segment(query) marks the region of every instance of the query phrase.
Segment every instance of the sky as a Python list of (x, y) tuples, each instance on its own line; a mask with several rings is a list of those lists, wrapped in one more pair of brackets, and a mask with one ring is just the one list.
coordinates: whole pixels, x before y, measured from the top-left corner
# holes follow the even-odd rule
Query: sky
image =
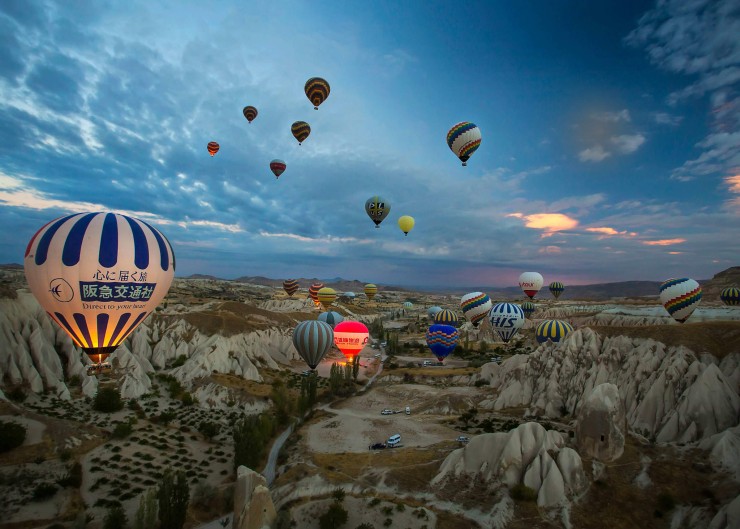
[[(198, 273), (233, 279), (242, 276), (343, 278), (385, 284), (422, 287), (513, 286), (523, 271), (538, 271), (549, 281), (573, 284), (686, 277), (706, 279), (740, 261), (740, 0), (467, 2), (463, 4), (431, 0), (270, 2), (3, 0), (0, 11), (0, 263), (21, 263), (28, 239), (50, 219), (79, 211), (116, 211), (148, 221), (169, 237), (177, 257), (177, 277)], [(445, 143), (448, 129), (460, 121), (473, 121), (481, 130), (482, 144), (464, 168)], [(317, 112), (303, 93), (305, 80), (317, 76), (328, 80), (332, 92)], [(378, 230), (364, 211), (364, 202), (373, 195), (381, 195), (392, 209)], [(289, 131), (296, 120), (308, 121), (313, 132), (300, 147)], [(401, 214), (415, 217), (415, 228), (405, 237), (396, 223)], [(268, 165), (273, 158), (285, 160), (288, 169), (276, 180)], [(250, 125), (241, 113), (244, 106), (254, 105), (260, 113)], [(221, 146), (213, 158), (205, 147), (212, 140)]]

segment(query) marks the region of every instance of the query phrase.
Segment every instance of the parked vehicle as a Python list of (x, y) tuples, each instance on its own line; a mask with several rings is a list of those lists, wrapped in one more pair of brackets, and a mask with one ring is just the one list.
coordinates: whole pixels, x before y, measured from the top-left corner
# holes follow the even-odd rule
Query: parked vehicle
[(395, 434), (388, 438), (387, 444), (386, 442), (387, 447), (395, 447), (399, 445), (400, 445), (401, 439), (401, 438), (400, 434)]
[(460, 435), (455, 440), (461, 443), (466, 443), (470, 441), (469, 437)]
[(429, 360), (425, 360), (424, 362), (423, 360), (422, 366), (424, 367), (428, 366), (432, 366), (433, 364), (433, 362)]
[(389, 409), (384, 409), (381, 411), (381, 415), (389, 415), (394, 414), (394, 411)]
[(409, 406), (406, 406), (405, 411), (406, 415), (410, 415), (411, 411)]

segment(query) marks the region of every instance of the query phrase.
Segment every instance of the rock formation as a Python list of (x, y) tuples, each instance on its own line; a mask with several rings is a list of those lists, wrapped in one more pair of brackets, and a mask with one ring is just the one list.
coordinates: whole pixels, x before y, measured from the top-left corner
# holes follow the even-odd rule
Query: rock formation
[(234, 529), (269, 529), (276, 518), (277, 514), (265, 479), (262, 475), (244, 466), (239, 466), (237, 470), (237, 478), (234, 496)]
[(579, 411), (576, 429), (576, 442), (580, 454), (592, 458), (607, 462), (613, 461), (619, 458), (623, 452), (627, 432), (625, 411), (617, 387), (609, 382), (595, 387)]

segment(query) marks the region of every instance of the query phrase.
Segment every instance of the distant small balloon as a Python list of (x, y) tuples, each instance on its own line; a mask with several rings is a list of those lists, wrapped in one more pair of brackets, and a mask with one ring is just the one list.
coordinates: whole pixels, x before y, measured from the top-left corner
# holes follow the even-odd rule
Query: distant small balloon
[(457, 328), (461, 324), (457, 315), (453, 310), (445, 309), (438, 312), (434, 316), (434, 323), (444, 325), (449, 325)]
[(330, 93), (330, 87), (327, 81), (319, 77), (313, 77), (308, 80), (304, 86), (304, 90), (307, 97), (313, 104), (315, 111), (327, 99)]
[(319, 282), (310, 285), (309, 290), (309, 296), (317, 307), (321, 304), (318, 298), (318, 293), (320, 289), (324, 288), (324, 284)]
[(536, 272), (523, 272), (519, 278), (519, 285), (522, 290), (530, 299), (534, 298), (541, 288), (544, 282), (542, 275)]
[(219, 151), (220, 147), (218, 143), (214, 141), (208, 143), (207, 148), (207, 149), (209, 153), (212, 157)]
[(270, 168), (273, 173), (276, 177), (276, 180), (286, 169), (287, 165), (283, 160), (275, 159), (270, 162)]
[(538, 343), (544, 343), (549, 340), (554, 343), (558, 343), (564, 339), (573, 331), (573, 327), (569, 323), (558, 320), (544, 320), (536, 327), (535, 335)]
[(257, 109), (253, 106), (247, 106), (243, 108), (243, 113), (245, 117), (248, 121), (250, 123), (257, 117), (258, 113)]
[(304, 140), (310, 135), (311, 129), (309, 124), (303, 121), (295, 121), (291, 127), (291, 131), (294, 137), (299, 143), (300, 146)]
[(317, 295), (318, 300), (324, 309), (328, 310), (336, 299), (337, 295), (336, 291), (330, 287), (324, 287), (318, 290)]
[(530, 318), (532, 315), (536, 310), (536, 306), (533, 302), (529, 301), (520, 304), (526, 318)]
[(365, 208), (367, 214), (376, 225), (376, 228), (379, 228), (380, 224), (388, 215), (390, 213), (391, 205), (380, 196), (373, 196), (366, 201)]
[(398, 226), (404, 233), (407, 236), (409, 232), (414, 228), (415, 222), (414, 218), (410, 216), (401, 216), (398, 220)]
[(375, 296), (376, 296), (378, 289), (376, 285), (374, 284), (366, 284), (364, 287), (364, 292), (367, 297), (369, 301), (372, 301)]
[(334, 311), (328, 311), (322, 313), (317, 317), (318, 321), (322, 321), (328, 324), (333, 328), (338, 324), (344, 321), (344, 317), (340, 314)]
[(447, 138), (447, 144), (452, 151), (461, 161), (463, 166), (466, 166), (469, 158), (478, 148), (481, 142), (481, 135), (480, 130), (475, 124), (468, 122), (460, 122), (455, 125), (448, 131)]
[(734, 287), (729, 287), (722, 290), (720, 297), (723, 303), (729, 306), (733, 306), (740, 305), (740, 288)]
[(287, 294), (292, 297), (293, 294), (298, 291), (299, 287), (298, 281), (294, 279), (291, 279), (283, 281), (283, 287)]
[(554, 298), (557, 300), (564, 291), (565, 289), (563, 282), (555, 281), (549, 284), (549, 289)]

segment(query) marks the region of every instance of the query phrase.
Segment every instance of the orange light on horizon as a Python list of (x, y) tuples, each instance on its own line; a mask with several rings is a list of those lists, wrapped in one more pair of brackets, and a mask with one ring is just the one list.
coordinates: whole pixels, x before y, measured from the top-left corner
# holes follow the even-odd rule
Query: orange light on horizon
[(650, 246), (667, 246), (676, 244), (680, 244), (686, 242), (686, 239), (682, 238), (676, 238), (672, 239), (666, 239), (650, 241), (642, 241), (642, 244)]
[(544, 230), (543, 237), (548, 236), (560, 231), (570, 230), (578, 226), (579, 221), (562, 213), (539, 213), (527, 215), (517, 212), (506, 215), (508, 216), (521, 219), (525, 221), (525, 226), (529, 228)]

